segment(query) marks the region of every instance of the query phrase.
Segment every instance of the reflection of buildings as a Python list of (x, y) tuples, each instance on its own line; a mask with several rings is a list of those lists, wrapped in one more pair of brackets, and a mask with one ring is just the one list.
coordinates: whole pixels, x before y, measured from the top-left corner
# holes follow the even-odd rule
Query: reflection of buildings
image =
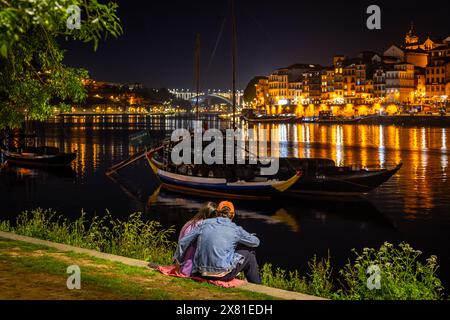
[(377, 166), (390, 167), (403, 161), (404, 166), (397, 176), (383, 188), (393, 191), (402, 202), (401, 211), (413, 218), (418, 215), (427, 215), (436, 205), (436, 199), (441, 194), (445, 194), (448, 187), (448, 157), (447, 152), (449, 145), (449, 129), (417, 128), (405, 128), (394, 126), (345, 125), (325, 126), (299, 124), (297, 125), (260, 125), (251, 127), (251, 130), (263, 130), (277, 129), (278, 134), (274, 137), (280, 140), (282, 148), (280, 153), (284, 156), (302, 158), (308, 157), (329, 158), (335, 161), (339, 165), (359, 167), (372, 167)]

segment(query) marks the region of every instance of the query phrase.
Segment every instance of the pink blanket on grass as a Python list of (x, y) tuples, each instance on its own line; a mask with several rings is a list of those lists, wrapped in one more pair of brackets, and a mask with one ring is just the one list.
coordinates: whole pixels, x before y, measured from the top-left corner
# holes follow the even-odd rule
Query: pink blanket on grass
[(248, 282), (237, 279), (234, 279), (230, 281), (210, 280), (204, 279), (200, 277), (187, 277), (184, 275), (176, 271), (176, 267), (175, 265), (172, 265), (168, 266), (159, 266), (157, 269), (163, 274), (169, 276), (177, 277), (182, 278), (188, 278), (201, 282), (206, 282), (213, 285), (226, 288), (232, 288), (240, 286), (247, 283)]

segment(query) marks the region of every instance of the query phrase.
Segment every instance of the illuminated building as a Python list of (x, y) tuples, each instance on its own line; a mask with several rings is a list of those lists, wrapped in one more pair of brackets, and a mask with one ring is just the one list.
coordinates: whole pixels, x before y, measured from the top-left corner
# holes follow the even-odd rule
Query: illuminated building
[(414, 70), (415, 78), (415, 90), (414, 95), (415, 95), (414, 99), (416, 103), (422, 103), (426, 95), (426, 70), (425, 68), (421, 68), (415, 67), (415, 72)]
[(269, 81), (267, 77), (262, 77), (264, 78), (259, 79), (257, 83), (255, 84), (256, 96), (256, 105), (259, 106), (263, 106), (267, 104), (269, 99)]
[(418, 49), (420, 45), (419, 42), (419, 38), (416, 34), (414, 27), (414, 25), (412, 22), (410, 30), (408, 32), (405, 36), (405, 47), (408, 49)]
[(343, 70), (343, 76), (344, 82), (343, 86), (344, 94), (344, 98), (346, 103), (356, 103), (356, 100), (361, 96), (362, 89), (365, 84), (365, 66), (362, 62), (357, 59), (346, 60)]
[(373, 87), (374, 97), (377, 98), (384, 98), (386, 94), (386, 75), (385, 70), (387, 69), (380, 65), (374, 70), (373, 79), (373, 83), (374, 89)]
[(370, 112), (381, 108), (382, 103), (391, 103), (391, 109), (400, 109), (392, 104), (425, 103), (428, 97), (444, 102), (450, 95), (450, 71), (449, 67), (450, 51), (450, 37), (439, 39), (433, 39), (429, 37), (424, 41), (416, 34), (413, 24), (400, 44), (390, 46), (381, 54), (371, 51), (362, 51), (354, 58), (347, 58), (342, 55), (334, 55), (332, 66), (324, 68), (318, 65), (298, 64), (289, 67), (276, 70), (268, 77), (269, 104), (274, 106), (270, 109), (277, 113), (288, 109), (283, 106), (295, 105), (298, 114), (316, 114), (323, 108), (330, 105), (333, 112), (347, 114), (351, 113), (351, 109), (358, 110), (366, 109)]
[(302, 76), (299, 78), (289, 82), (288, 87), (289, 85), (289, 96), (291, 100), (291, 104), (296, 105), (301, 104), (303, 99), (304, 99), (305, 94), (304, 93), (304, 81)]
[(414, 99), (414, 65), (407, 63), (399, 63), (394, 66), (394, 70), (390, 70), (386, 72), (386, 93), (388, 102), (397, 103), (412, 103)]
[(334, 85), (335, 74), (334, 67), (333, 67), (322, 69), (321, 78), (322, 98), (321, 96), (322, 102), (328, 101), (331, 101), (336, 97)]
[(425, 67), (428, 63), (428, 53), (421, 49), (405, 49), (396, 45), (392, 45), (384, 52), (384, 56), (389, 57), (395, 58), (399, 62), (403, 62), (410, 63), (418, 67)]
[(317, 70), (318, 71), (312, 71), (304, 74), (304, 79), (305, 87), (307, 88), (308, 92), (308, 98), (310, 103), (315, 104), (319, 104), (321, 103), (322, 95), (322, 84), (321, 79), (322, 81), (321, 71)]
[[(317, 95), (319, 100), (321, 95), (320, 80), (320, 71), (322, 67), (316, 64), (295, 64), (288, 67), (275, 70), (269, 77), (268, 83), (269, 89), (269, 103), (276, 106), (280, 100), (285, 101), (287, 100), (289, 105), (299, 103), (303, 99), (310, 95), (312, 86), (312, 91), (314, 95)], [(310, 79), (313, 75), (317, 76), (317, 72), (319, 78)]]
[(338, 102), (338, 101), (343, 99), (344, 95), (344, 89), (343, 91), (344, 83), (343, 85), (344, 80), (343, 75), (343, 63), (346, 57), (341, 55), (337, 55), (333, 57), (334, 77), (334, 103)]
[(432, 98), (446, 100), (449, 95), (450, 97), (450, 57), (444, 57), (439, 59), (435, 59), (427, 66), (426, 71), (426, 91), (427, 97)]
[(278, 100), (285, 100), (290, 98), (288, 96), (289, 92), (288, 88), (289, 70), (287, 69), (279, 69), (272, 73), (269, 77), (268, 83), (269, 89), (269, 94), (270, 104), (278, 104)]

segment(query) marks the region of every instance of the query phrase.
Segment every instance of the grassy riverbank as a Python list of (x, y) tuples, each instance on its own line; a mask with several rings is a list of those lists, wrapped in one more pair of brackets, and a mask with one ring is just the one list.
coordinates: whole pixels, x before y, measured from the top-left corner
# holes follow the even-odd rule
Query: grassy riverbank
[[(0, 285), (2, 289), (0, 293), (0, 299), (73, 300), (71, 299), (115, 300), (174, 299), (179, 300), (206, 299), (235, 300), (272, 299), (268, 296), (237, 289), (225, 289), (199, 283), (189, 280), (167, 277), (158, 272), (137, 267), (131, 267), (123, 264), (95, 258), (82, 254), (61, 252), (47, 247), (34, 245), (23, 242), (11, 241), (0, 238)], [(67, 267), (75, 264), (81, 268), (81, 290), (68, 290), (66, 284), (69, 274), (66, 273)]]
[[(365, 248), (362, 253), (354, 251), (346, 266), (341, 270), (333, 271), (330, 257), (323, 259), (313, 258), (309, 264), (309, 270), (305, 273), (285, 271), (267, 264), (261, 268), (263, 284), (271, 287), (313, 295), (331, 299), (362, 300), (366, 299), (375, 300), (438, 300), (444, 298), (442, 284), (436, 274), (438, 267), (437, 258), (433, 256), (425, 260), (421, 258), (422, 253), (412, 248), (407, 244), (394, 245), (387, 243), (376, 249)], [(101, 218), (97, 217), (90, 221), (86, 221), (84, 213), (77, 221), (70, 222), (51, 211), (38, 209), (31, 212), (25, 212), (19, 215), (15, 225), (5, 222), (0, 222), (0, 230), (27, 236), (137, 259), (144, 260), (159, 264), (171, 264), (174, 250), (176, 244), (169, 240), (174, 231), (173, 229), (163, 229), (158, 222), (150, 221), (144, 222), (140, 213), (133, 214), (125, 222), (114, 219), (108, 214)], [(379, 276), (379, 288), (376, 284), (377, 271)], [(369, 281), (374, 287), (370, 289)]]

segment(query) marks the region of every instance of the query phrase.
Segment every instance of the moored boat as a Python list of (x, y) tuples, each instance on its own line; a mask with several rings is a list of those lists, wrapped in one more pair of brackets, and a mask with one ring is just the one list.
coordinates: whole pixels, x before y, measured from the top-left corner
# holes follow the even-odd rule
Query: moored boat
[(249, 123), (293, 123), (297, 120), (297, 116), (285, 116), (269, 115), (266, 115), (262, 116), (249, 117), (243, 116), (243, 120)]
[(355, 124), (360, 122), (364, 118), (359, 117), (351, 118), (343, 118), (335, 117), (333, 118), (326, 119), (314, 118), (302, 118), (299, 122), (306, 123), (329, 124)]
[(203, 165), (186, 165), (176, 166), (172, 164), (166, 158), (169, 153), (167, 144), (163, 146), (156, 148), (147, 153), (147, 159), (153, 171), (158, 177), (163, 188), (169, 191), (209, 198), (224, 198), (238, 200), (269, 200), (276, 196), (281, 194), (294, 185), (300, 178), (302, 174), (300, 170), (285, 179), (269, 178), (258, 175), (259, 169), (258, 165), (215, 165), (211, 166)]
[(281, 179), (286, 176), (297, 170), (301, 170), (303, 174), (301, 178), (290, 188), (283, 194), (291, 196), (313, 197), (341, 199), (343, 197), (357, 197), (368, 193), (382, 185), (394, 176), (402, 167), (401, 163), (390, 169), (385, 169), (379, 168), (375, 169), (344, 167), (336, 166), (334, 160), (318, 158), (317, 159), (311, 158), (300, 159), (294, 158), (282, 158), (280, 161), (280, 170), (277, 176)]
[(3, 153), (5, 159), (9, 165), (15, 165), (27, 167), (41, 168), (62, 167), (70, 165), (77, 157), (76, 153), (71, 152), (71, 153), (60, 152), (59, 148), (47, 147), (27, 147), (14, 150), (4, 150)]

